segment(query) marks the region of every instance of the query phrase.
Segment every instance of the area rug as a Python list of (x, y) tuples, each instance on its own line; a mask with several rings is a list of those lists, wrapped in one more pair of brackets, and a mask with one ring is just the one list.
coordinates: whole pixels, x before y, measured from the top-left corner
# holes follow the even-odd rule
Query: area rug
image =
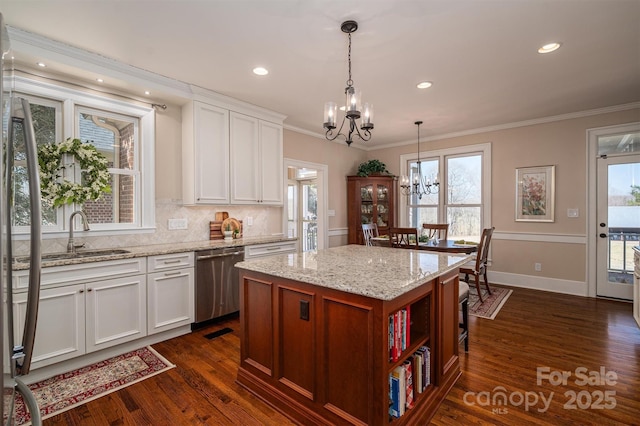
[(492, 293), (490, 296), (481, 283), (481, 289), (484, 302), (480, 303), (476, 288), (472, 285), (470, 285), (469, 303), (469, 314), (474, 316), (493, 320), (505, 303), (513, 291), (512, 290), (499, 287), (491, 286)]
[[(143, 348), (96, 363), (89, 366), (58, 375), (30, 385), (29, 386), (38, 403), (43, 420), (90, 401), (118, 390), (175, 367), (150, 346)], [(21, 398), (16, 398), (15, 425), (31, 425), (30, 416)]]

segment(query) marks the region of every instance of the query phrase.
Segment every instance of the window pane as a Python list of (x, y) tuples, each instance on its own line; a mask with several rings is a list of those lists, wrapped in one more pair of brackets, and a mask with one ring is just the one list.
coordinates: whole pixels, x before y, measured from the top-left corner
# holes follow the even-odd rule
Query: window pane
[[(15, 123), (14, 130), (14, 152), (13, 183), (13, 202), (15, 207), (14, 211), (13, 222), (13, 226), (29, 226), (29, 186), (27, 175), (25, 143), (24, 138), (24, 130), (21, 124)], [(39, 105), (30, 99), (30, 107), (36, 140), (37, 145), (53, 143), (56, 142), (56, 107), (51, 106)], [(42, 222), (43, 226), (52, 226), (57, 224), (57, 216), (56, 211), (52, 208), (42, 204)]]
[(133, 170), (136, 169), (135, 158), (135, 119), (124, 117), (121, 119), (111, 117), (109, 118), (93, 113), (86, 113), (80, 112), (79, 117), (79, 137), (83, 142), (87, 142), (93, 144), (99, 152), (103, 154), (108, 160), (110, 168)]
[(409, 226), (417, 229), (421, 229), (423, 223), (438, 223), (437, 214), (438, 209), (434, 206), (435, 207), (415, 207), (409, 209)]
[(479, 242), (479, 239), (481, 235), (481, 207), (447, 207), (447, 221), (449, 224), (448, 238), (456, 240), (459, 239), (470, 240)]
[[(438, 166), (439, 162), (438, 159), (422, 160), (419, 168), (416, 160), (409, 162), (409, 183), (411, 184), (415, 183), (415, 179), (419, 179), (423, 182), (428, 183), (433, 183), (438, 174)], [(438, 202), (438, 198), (437, 194), (438, 188), (432, 186), (431, 188), (436, 194), (428, 194), (420, 196), (413, 194), (409, 196), (409, 203), (413, 205), (436, 205)], [(421, 185), (421, 189), (424, 193), (424, 189)], [(415, 187), (412, 184), (412, 189)]]
[(448, 178), (447, 187), (447, 204), (481, 204), (482, 200), (481, 184), (482, 180), (481, 165), (481, 155), (472, 155), (474, 156), (456, 157), (447, 158), (447, 174)]
[(138, 170), (136, 155), (136, 138), (137, 118), (104, 113), (78, 107), (78, 120), (79, 138), (84, 142), (92, 144), (100, 153), (106, 157), (111, 174), (110, 184), (111, 188), (111, 194), (103, 194), (99, 200), (91, 201), (84, 204), (83, 208), (90, 223), (111, 224), (135, 224), (137, 219), (136, 203), (139, 174), (130, 172)]
[(110, 179), (111, 193), (103, 193), (99, 200), (86, 202), (82, 208), (86, 213), (89, 223), (116, 223), (131, 224), (135, 222), (135, 201), (134, 197), (136, 182), (135, 176), (112, 174)]
[(625, 153), (640, 152), (640, 133), (625, 133), (627, 134), (602, 136), (598, 137), (598, 156), (617, 153)]

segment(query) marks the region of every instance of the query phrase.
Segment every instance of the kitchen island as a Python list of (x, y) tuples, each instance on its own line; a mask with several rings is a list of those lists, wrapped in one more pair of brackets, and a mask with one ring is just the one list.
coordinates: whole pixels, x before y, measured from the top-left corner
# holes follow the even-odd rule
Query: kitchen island
[[(241, 356), (237, 382), (301, 424), (360, 424), (365, 425), (426, 424), (460, 375), (458, 354), (458, 269), (470, 256), (378, 247), (348, 245), (319, 251), (275, 256), (237, 263), (241, 277), (240, 301)], [(399, 417), (390, 416), (390, 376), (418, 353), (426, 350), (430, 355), (428, 365), (429, 379), (420, 390), (418, 385), (412, 388), (414, 405)], [(397, 340), (404, 329), (407, 343)]]

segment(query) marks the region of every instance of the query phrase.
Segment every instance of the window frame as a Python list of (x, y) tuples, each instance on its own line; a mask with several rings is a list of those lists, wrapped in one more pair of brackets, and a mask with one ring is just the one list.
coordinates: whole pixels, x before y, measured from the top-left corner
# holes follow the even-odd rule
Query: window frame
[[(137, 118), (139, 122), (138, 129), (137, 173), (140, 177), (135, 198), (136, 213), (134, 223), (90, 224), (93, 236), (127, 234), (142, 232), (152, 232), (155, 228), (155, 110), (151, 107), (147, 107), (116, 99), (109, 98), (63, 86), (16, 76), (14, 90), (17, 96), (33, 97), (39, 99), (62, 102), (61, 134), (57, 134), (60, 124), (56, 122), (56, 135), (60, 141), (77, 135), (77, 108), (92, 110), (106, 114), (112, 113)], [(53, 229), (51, 227), (43, 228), (42, 239), (66, 236), (69, 231), (68, 219), (77, 206), (65, 206), (60, 209), (58, 226)], [(28, 239), (28, 227), (15, 227), (14, 232), (16, 239)]]
[[(491, 227), (491, 143), (483, 143), (429, 151), (420, 151), (419, 156), (423, 161), (428, 160), (438, 159), (439, 163), (438, 175), (438, 179), (442, 187), (446, 185), (448, 180), (446, 168), (448, 158), (472, 155), (481, 155), (482, 169), (481, 177), (482, 181), (481, 216), (481, 227), (486, 228)], [(399, 212), (400, 226), (410, 226), (409, 217), (409, 211), (411, 206), (409, 203), (410, 197), (405, 195), (400, 192), (398, 197), (405, 197), (399, 200)], [(447, 222), (447, 206), (446, 191), (439, 190), (438, 195), (437, 216), (442, 223)], [(416, 152), (400, 155), (400, 175), (404, 176), (408, 176), (408, 163), (417, 161), (418, 155)], [(456, 207), (465, 206), (456, 204)]]

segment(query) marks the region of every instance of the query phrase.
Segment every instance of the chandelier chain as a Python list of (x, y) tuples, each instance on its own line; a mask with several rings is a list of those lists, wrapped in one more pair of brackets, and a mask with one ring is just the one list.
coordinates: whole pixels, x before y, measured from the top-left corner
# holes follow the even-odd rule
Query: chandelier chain
[(348, 33), (348, 75), (349, 77), (347, 81), (347, 86), (351, 86), (353, 85), (351, 69), (351, 33)]

